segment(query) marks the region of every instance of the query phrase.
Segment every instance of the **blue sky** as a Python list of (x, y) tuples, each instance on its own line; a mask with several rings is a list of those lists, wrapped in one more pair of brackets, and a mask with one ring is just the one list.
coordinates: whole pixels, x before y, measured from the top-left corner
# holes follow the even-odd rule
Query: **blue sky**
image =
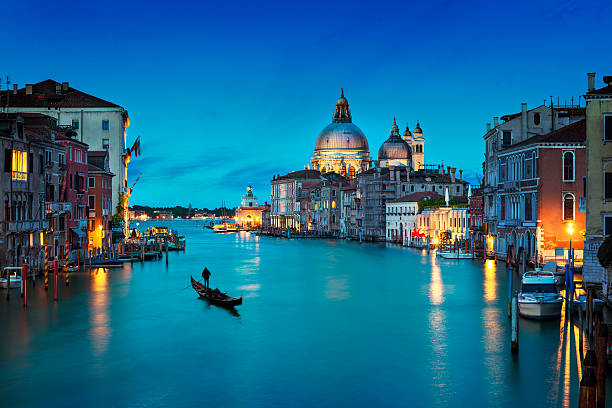
[(341, 87), (345, 88), (355, 123), (366, 133), (373, 158), (388, 135), (394, 115), (403, 130), (407, 121), (412, 129), (419, 119), (426, 139), (426, 163), (441, 163), (463, 169), (472, 179), (480, 171), (484, 148), (482, 140), (486, 122), (492, 122), (492, 117), (520, 111), (521, 101), (534, 108), (552, 95), (562, 101), (586, 92), (586, 72), (596, 71), (599, 86), (602, 74), (612, 75), (612, 3), (608, 1), (410, 2), (214, 2), (64, 1), (16, 1), (3, 5), (3, 27), (11, 35), (6, 39), (0, 72), (21, 85), (51, 78), (119, 104), (130, 111), (129, 144), (140, 134), (143, 154), (130, 164), (129, 177), (144, 173), (133, 193), (131, 203), (150, 205), (186, 205), (216, 207), (224, 199), (228, 205), (237, 205), (249, 180), (261, 201), (269, 201), (269, 182), (273, 175), (301, 169), (309, 162), (318, 132), (329, 123)]

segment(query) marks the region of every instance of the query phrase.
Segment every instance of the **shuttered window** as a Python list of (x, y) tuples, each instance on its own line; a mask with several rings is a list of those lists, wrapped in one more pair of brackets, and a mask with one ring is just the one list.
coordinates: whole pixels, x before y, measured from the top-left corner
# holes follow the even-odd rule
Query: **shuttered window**
[(605, 115), (604, 118), (604, 140), (608, 141), (612, 141), (612, 115)]
[(5, 149), (4, 162), (4, 172), (11, 172), (12, 162), (12, 150), (10, 149)]
[(604, 198), (607, 200), (612, 200), (612, 173), (606, 171), (605, 176), (605, 185)]

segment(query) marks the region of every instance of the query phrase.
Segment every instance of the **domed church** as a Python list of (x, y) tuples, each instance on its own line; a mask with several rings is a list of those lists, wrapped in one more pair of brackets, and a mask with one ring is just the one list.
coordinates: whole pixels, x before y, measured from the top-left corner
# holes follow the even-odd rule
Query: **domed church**
[(424, 163), (424, 145), (425, 141), (422, 130), (418, 121), (413, 133), (410, 132), (408, 125), (407, 125), (402, 138), (405, 141), (410, 145), (412, 152), (412, 166), (414, 171), (418, 171), (423, 167)]
[(342, 88), (341, 95), (336, 104), (336, 108), (334, 112), (332, 122), (321, 131), (316, 141), (314, 152), (311, 162), (313, 169), (318, 170), (322, 173), (333, 172), (352, 178), (357, 174), (370, 168), (371, 161), (368, 142), (365, 135), (360, 128), (353, 124), (348, 102), (344, 95)]
[(388, 138), (381, 146), (378, 152), (378, 167), (402, 166), (409, 167), (412, 165), (412, 151), (411, 147), (402, 137), (399, 132), (399, 128), (394, 117), (392, 128)]

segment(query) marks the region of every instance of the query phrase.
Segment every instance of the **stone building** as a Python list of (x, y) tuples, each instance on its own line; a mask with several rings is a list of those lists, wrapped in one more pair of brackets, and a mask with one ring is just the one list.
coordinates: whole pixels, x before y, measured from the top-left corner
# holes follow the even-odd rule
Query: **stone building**
[(88, 218), (89, 222), (88, 235), (89, 240), (87, 248), (99, 250), (105, 248), (109, 248), (112, 242), (112, 181), (114, 174), (110, 171), (109, 156), (108, 151), (103, 150), (101, 151), (89, 151), (87, 155), (88, 167), (88, 179), (87, 183), (88, 205)]
[(585, 95), (586, 108), (587, 167), (586, 172), (586, 229), (584, 249), (583, 281), (591, 283), (602, 284), (605, 296), (610, 298), (611, 279), (610, 274), (598, 263), (597, 252), (604, 238), (612, 234), (612, 76), (603, 76), (605, 85), (597, 90), (595, 86), (595, 73), (588, 73), (588, 91)]
[(128, 112), (123, 107), (70, 87), (68, 82), (60, 83), (50, 79), (34, 84), (26, 84), (24, 88), (18, 88), (16, 83), (13, 90), (0, 92), (0, 111), (8, 106), (8, 112), (26, 112), (39, 113), (54, 117), (60, 126), (69, 126), (77, 135), (78, 140), (88, 145), (93, 150), (108, 150), (110, 171), (118, 175), (113, 181), (112, 208), (116, 208), (119, 192), (123, 193), (127, 190), (126, 134), (129, 123)]
[(263, 218), (262, 213), (270, 206), (266, 203), (260, 206), (257, 202), (257, 197), (254, 196), (251, 185), (248, 184), (246, 194), (242, 197), (241, 204), (236, 210), (235, 220), (237, 224), (243, 228), (253, 229), (262, 227)]
[(425, 164), (424, 148), (425, 150), (425, 141), (422, 130), (418, 121), (413, 133), (409, 129), (408, 124), (401, 138), (406, 141), (410, 145), (412, 154), (412, 169), (415, 171), (421, 170)]
[(404, 244), (410, 243), (411, 233), (417, 229), (417, 219), (419, 212), (419, 202), (429, 199), (438, 199), (442, 197), (436, 192), (420, 192), (406, 195), (397, 199), (391, 200), (386, 203), (386, 241)]
[(304, 225), (301, 220), (301, 216), (302, 190), (303, 186), (309, 186), (314, 182), (319, 183), (322, 179), (321, 173), (317, 170), (302, 170), (289, 173), (283, 176), (275, 176), (271, 182), (271, 200), (270, 219), (271, 229), (280, 231), (289, 230), (299, 232), (305, 230)]
[(404, 167), (412, 168), (412, 154), (410, 145), (405, 141), (399, 133), (399, 129), (394, 118), (389, 137), (379, 148), (378, 155), (377, 167), (406, 166)]
[(332, 173), (324, 176), (324, 180), (315, 188), (311, 192), (311, 201), (313, 204), (312, 217), (310, 230), (321, 236), (326, 236), (341, 237), (342, 190), (349, 182), (343, 177)]
[(370, 168), (371, 162), (368, 142), (364, 133), (352, 121), (352, 117), (347, 100), (341, 90), (341, 96), (337, 101), (331, 124), (323, 129), (316, 140), (314, 154), (311, 161), (313, 170), (317, 170), (324, 174), (328, 172), (334, 172), (352, 179), (357, 174)]
[(467, 239), (469, 238), (469, 215), (467, 206), (461, 207), (456, 207), (442, 206), (438, 208), (427, 208), (417, 215), (417, 227), (421, 233), (428, 237), (429, 243), (436, 239), (440, 239), (443, 233), (450, 232), (452, 241)]

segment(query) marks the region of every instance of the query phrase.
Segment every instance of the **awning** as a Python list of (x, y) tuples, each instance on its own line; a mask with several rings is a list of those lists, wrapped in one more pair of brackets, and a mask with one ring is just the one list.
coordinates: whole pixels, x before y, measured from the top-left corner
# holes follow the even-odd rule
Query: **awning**
[(87, 236), (87, 234), (83, 231), (77, 228), (71, 228), (71, 230), (81, 238), (86, 238)]
[(413, 230), (411, 234), (412, 237), (425, 237), (425, 234), (423, 233), (421, 233), (417, 230)]

